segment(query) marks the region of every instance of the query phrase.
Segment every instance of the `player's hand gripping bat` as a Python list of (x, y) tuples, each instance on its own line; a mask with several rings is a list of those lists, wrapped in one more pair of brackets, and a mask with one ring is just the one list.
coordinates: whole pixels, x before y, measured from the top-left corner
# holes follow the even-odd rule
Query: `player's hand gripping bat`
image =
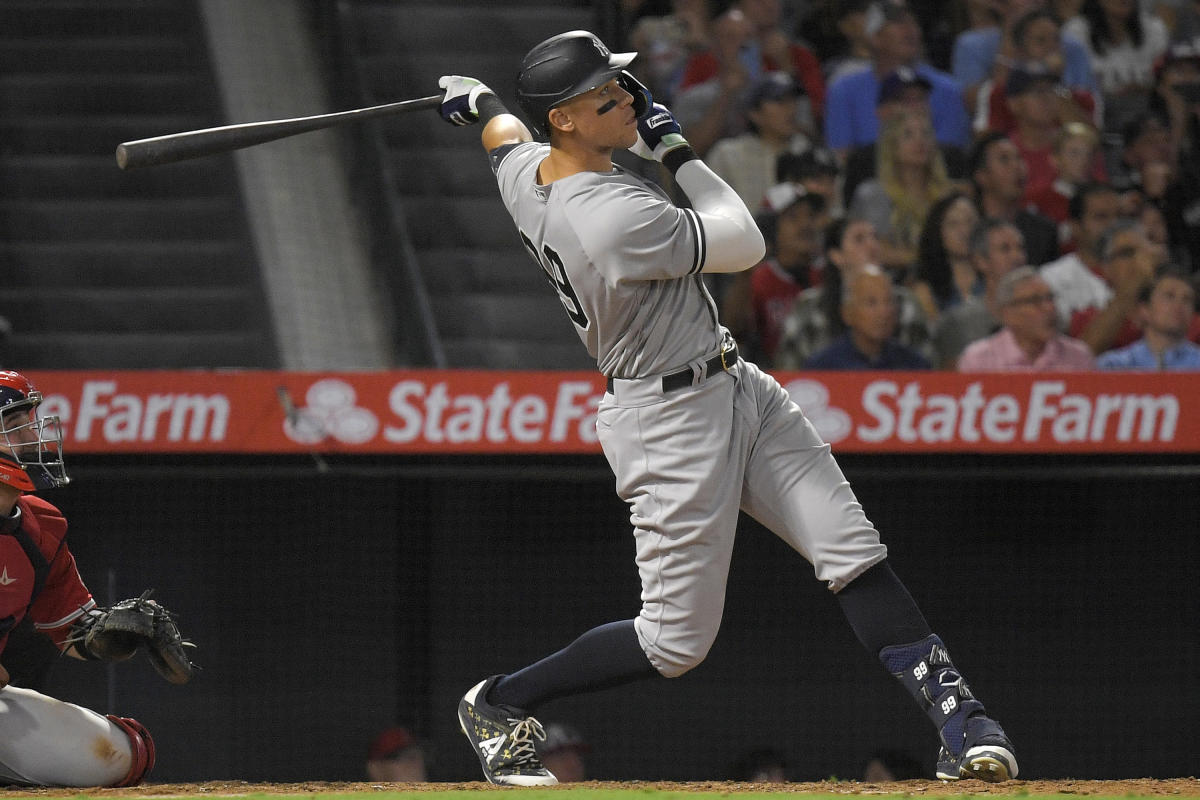
[(125, 170), (140, 167), (171, 163), (218, 153), (228, 152), (267, 142), (348, 122), (405, 112), (438, 107), (441, 101), (441, 94), (347, 111), (304, 117), (237, 124), (178, 133), (121, 143), (116, 149), (116, 160), (119, 167)]

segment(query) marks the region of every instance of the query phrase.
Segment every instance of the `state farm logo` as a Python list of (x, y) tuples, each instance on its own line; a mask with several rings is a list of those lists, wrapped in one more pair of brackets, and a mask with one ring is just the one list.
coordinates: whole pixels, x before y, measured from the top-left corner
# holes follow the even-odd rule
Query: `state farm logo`
[(284, 433), (294, 442), (310, 445), (316, 444), (331, 438), (346, 444), (361, 444), (371, 441), (379, 431), (379, 420), (373, 411), (357, 406), (357, 393), (351, 385), (339, 379), (326, 379), (315, 382), (305, 393), (305, 407), (292, 407), (286, 391), (280, 390), (280, 398), (287, 412), (284, 424)]
[(850, 415), (842, 409), (829, 406), (829, 391), (825, 385), (817, 381), (806, 379), (800, 379), (788, 383), (784, 388), (800, 408), (822, 438), (826, 443), (833, 443), (843, 440), (851, 434), (853, 425)]

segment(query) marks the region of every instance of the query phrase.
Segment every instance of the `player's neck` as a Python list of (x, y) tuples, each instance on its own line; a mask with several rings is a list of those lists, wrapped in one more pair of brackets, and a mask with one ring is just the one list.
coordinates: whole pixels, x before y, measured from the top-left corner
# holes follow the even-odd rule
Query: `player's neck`
[(593, 151), (577, 148), (552, 147), (550, 153), (541, 163), (538, 170), (538, 179), (540, 184), (545, 185), (581, 172), (610, 172), (613, 168), (611, 150)]

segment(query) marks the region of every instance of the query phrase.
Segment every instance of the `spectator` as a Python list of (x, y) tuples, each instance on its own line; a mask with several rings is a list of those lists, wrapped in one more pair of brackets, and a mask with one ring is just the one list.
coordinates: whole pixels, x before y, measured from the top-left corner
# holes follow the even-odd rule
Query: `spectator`
[(970, 296), (958, 305), (947, 310), (939, 319), (934, 331), (935, 364), (941, 369), (954, 369), (959, 356), (968, 344), (995, 333), (1000, 327), (997, 291), (1000, 278), (1026, 263), (1026, 255), (1021, 234), (1011, 222), (994, 219), (983, 219), (975, 226), (970, 239), (971, 258), (975, 269), (982, 278), (984, 288), (982, 296)]
[(1074, 251), (1042, 266), (1042, 274), (1056, 294), (1060, 324), (1064, 329), (1069, 326), (1075, 313), (1087, 308), (1105, 306), (1112, 297), (1106, 283), (1100, 276), (1102, 267), (1101, 238), (1117, 220), (1120, 212), (1120, 197), (1110, 185), (1095, 182), (1081, 185), (1068, 204), (1068, 216), (1075, 247)]
[(709, 50), (694, 54), (687, 63), (680, 88), (681, 107), (675, 110), (693, 148), (701, 154), (717, 139), (742, 132), (735, 122), (730, 130), (729, 114), (741, 115), (741, 96), (746, 87), (754, 87), (767, 72), (785, 72), (801, 87), (808, 102), (807, 112), (814, 135), (824, 106), (825, 86), (819, 62), (810, 50), (789, 37), (781, 27), (782, 6), (780, 0), (736, 0), (714, 21), (713, 45)]
[(1200, 269), (1200, 37), (1194, 40), (1172, 46), (1165, 57), (1158, 78), (1156, 93), (1151, 102), (1151, 109), (1161, 114), (1169, 121), (1172, 162), (1175, 168), (1173, 180), (1169, 182), (1162, 197), (1150, 198), (1163, 212), (1173, 245), (1183, 249), (1187, 257), (1180, 262), (1190, 269)]
[[(976, 108), (978, 93), (983, 83), (990, 78), (1001, 85), (1005, 82), (1007, 68), (1017, 60), (1018, 47), (1014, 39), (1015, 25), (1024, 15), (1043, 6), (1042, 0), (1009, 0), (1002, 4), (1003, 14), (1001, 21), (991, 27), (964, 31), (953, 44), (952, 73), (961, 86), (970, 108)], [(1067, 87), (1087, 90), (1094, 94), (1100, 90), (1092, 72), (1088, 51), (1080, 41), (1068, 35), (1064, 29), (1059, 36), (1062, 61), (1062, 80)], [(1055, 9), (1055, 16), (1060, 20), (1068, 19)], [(1038, 58), (1032, 55), (1027, 58)]]
[[(725, 15), (740, 15), (749, 25), (739, 47), (739, 57), (754, 79), (773, 71), (786, 73), (802, 88), (812, 104), (811, 110), (816, 119), (820, 119), (825, 101), (825, 85), (819, 62), (811, 50), (788, 35), (782, 27), (782, 0), (733, 0)], [(717, 76), (719, 67), (713, 54), (702, 52), (692, 56), (687, 65), (682, 83), (683, 89), (707, 81)]]
[(1060, 20), (1048, 9), (1037, 5), (1015, 18), (1011, 28), (1012, 52), (1007, 56), (998, 56), (990, 77), (980, 85), (974, 105), (974, 131), (997, 130), (1012, 134), (1017, 122), (1009, 108), (1007, 86), (1013, 70), (1029, 64), (1036, 64), (1058, 77), (1061, 90), (1059, 97), (1060, 115), (1064, 120), (1075, 120), (1098, 126), (1102, 121), (1102, 111), (1090, 73), (1085, 84), (1073, 85), (1065, 75), (1066, 59), (1063, 50)]
[(930, 363), (924, 357), (900, 344), (895, 337), (898, 321), (895, 287), (889, 275), (877, 266), (867, 265), (845, 279), (840, 313), (847, 330), (825, 348), (814, 354), (805, 365), (808, 369), (823, 370), (929, 369)]
[(867, 12), (865, 30), (872, 44), (872, 68), (843, 76), (830, 85), (827, 112), (825, 116), (825, 143), (844, 161), (852, 148), (872, 143), (879, 137), (880, 129), (875, 108), (882, 80), (900, 67), (908, 67), (927, 80), (931, 87), (929, 99), (936, 137), (939, 143), (967, 147), (970, 136), (970, 126), (960, 89), (956, 81), (948, 75), (921, 61), (922, 48), (921, 31), (912, 13), (906, 6), (890, 0), (881, 0), (872, 4)]
[(822, 196), (799, 191), (790, 183), (776, 185), (769, 194), (768, 206), (758, 217), (759, 225), (768, 244), (767, 258), (752, 270), (734, 274), (722, 300), (721, 317), (741, 346), (745, 346), (748, 352), (757, 352), (766, 363), (772, 363), (784, 322), (800, 292), (821, 282), (821, 233), (826, 223), (826, 207)]
[(826, 87), (843, 75), (871, 67), (871, 46), (865, 31), (866, 12), (873, 0), (818, 0), (801, 28), (814, 45), (814, 49), (822, 66)]
[(1053, 291), (1033, 267), (1022, 266), (1000, 279), (996, 298), (1002, 324), (1001, 331), (968, 345), (957, 363), (959, 372), (1028, 371), (1081, 371), (1094, 369), (1095, 363), (1091, 352), (1085, 343), (1060, 334), (1057, 327)]
[[(910, 68), (902, 66), (881, 80), (876, 103), (876, 114), (881, 130), (893, 117), (906, 110), (914, 110), (932, 113), (929, 103), (931, 85), (928, 80)], [(850, 199), (860, 183), (876, 176), (877, 146), (876, 141), (852, 149), (846, 157), (843, 181), (843, 197)], [(962, 148), (954, 145), (938, 143), (949, 177), (958, 181), (966, 177), (966, 157)]]
[(1154, 280), (1144, 286), (1138, 299), (1137, 318), (1144, 335), (1132, 344), (1102, 353), (1096, 360), (1100, 369), (1117, 370), (1200, 370), (1200, 347), (1186, 338), (1196, 316), (1196, 290), (1188, 275), (1174, 266), (1165, 265), (1156, 272)]
[(1079, 15), (1065, 22), (1064, 32), (1082, 42), (1088, 50), (1091, 65), (1103, 97), (1105, 130), (1120, 130), (1129, 119), (1147, 108), (1147, 99), (1154, 85), (1154, 64), (1168, 49), (1169, 38), (1166, 26), (1160, 18), (1142, 11), (1138, 0), (1084, 0)]
[(536, 745), (544, 767), (550, 771), (560, 783), (573, 783), (587, 780), (587, 770), (586, 757), (591, 751), (591, 746), (574, 727), (560, 723), (552, 723), (545, 726), (545, 739)]
[(799, 153), (811, 148), (811, 141), (799, 131), (796, 123), (797, 101), (801, 90), (790, 77), (782, 73), (767, 73), (755, 86), (748, 97), (746, 115), (749, 130), (742, 134), (716, 142), (710, 150), (706, 160), (711, 168), (735, 190), (752, 213), (757, 213), (761, 207), (767, 189), (776, 183), (778, 157), (784, 152)]
[(683, 76), (684, 67), (691, 56), (708, 48), (710, 44), (711, 13), (709, 0), (671, 0), (671, 13), (664, 15), (644, 15), (637, 20), (629, 37), (631, 48), (641, 55), (629, 66), (633, 73), (649, 87), (656, 101), (671, 106)]
[(1030, 263), (1038, 266), (1059, 256), (1057, 228), (1051, 220), (1026, 208), (1023, 203), (1026, 167), (1015, 144), (1003, 133), (991, 132), (980, 138), (973, 147), (968, 162), (968, 171), (976, 192), (976, 202), (981, 216), (1002, 219), (1011, 222), (1021, 231)]
[(973, 263), (970, 247), (970, 237), (980, 218), (972, 200), (962, 192), (949, 192), (932, 206), (921, 233), (911, 287), (924, 308), (929, 319), (935, 323), (942, 312), (963, 302), (966, 298), (979, 295), (983, 290), (983, 282)]
[(870, 220), (874, 224), (882, 245), (881, 264), (894, 274), (903, 277), (915, 260), (917, 242), (929, 210), (935, 201), (953, 187), (936, 144), (928, 115), (912, 111), (903, 111), (891, 120), (883, 130), (877, 152), (877, 177), (859, 184), (849, 206), (849, 215)]
[[(1128, 218), (1114, 224), (1101, 238), (1099, 248), (1101, 255), (1102, 297), (1106, 299), (1075, 311), (1071, 316), (1069, 332), (1083, 340), (1098, 354), (1115, 347), (1122, 347), (1136, 341), (1141, 336), (1136, 317), (1138, 299), (1144, 289), (1153, 279), (1154, 273), (1166, 260), (1166, 252), (1150, 242), (1138, 223)], [(1187, 334), (1189, 339), (1200, 342), (1200, 319), (1195, 319)]]
[[(1065, 123), (1089, 124), (1088, 118), (1066, 95), (1066, 90), (1058, 82), (1058, 77), (1040, 65), (1026, 64), (1016, 66), (1010, 71), (1007, 84), (1008, 104), (1016, 125), (1010, 136), (1026, 165), (1026, 178), (1023, 202), (1027, 205), (1032, 205), (1036, 196), (1052, 184), (1056, 176), (1052, 155), (1055, 142)], [(1093, 180), (1107, 179), (1102, 159), (1096, 158), (1090, 166), (1090, 175)]]
[(1075, 194), (1079, 186), (1093, 180), (1096, 159), (1101, 155), (1099, 137), (1095, 129), (1089, 126), (1073, 122), (1062, 126), (1056, 135), (1050, 158), (1056, 175), (1053, 181), (1039, 190), (1027, 192), (1035, 210), (1058, 224), (1058, 239), (1061, 252), (1070, 252), (1075, 246), (1068, 221), (1070, 200)]
[[(880, 245), (872, 223), (866, 220), (848, 217), (834, 220), (824, 232), (825, 266), (821, 285), (801, 292), (785, 321), (775, 356), (775, 367), (785, 369), (799, 369), (814, 353), (823, 348), (846, 330), (840, 311), (844, 279), (867, 265), (878, 264)], [(930, 326), (921, 306), (910, 289), (897, 285), (895, 295), (898, 305), (899, 322), (897, 336), (900, 343), (929, 359), (931, 353)]]
[(369, 747), (366, 763), (366, 772), (369, 780), (379, 782), (425, 782), (427, 778), (427, 768), (425, 750), (408, 729), (398, 726), (385, 729), (374, 738)]
[(835, 157), (824, 147), (812, 147), (799, 154), (786, 151), (781, 153), (776, 163), (776, 182), (781, 183), (791, 183), (809, 193), (820, 195), (826, 202), (826, 208), (831, 215), (841, 215), (842, 204), (838, 189), (838, 178), (840, 173)]
[(688, 139), (697, 153), (703, 155), (719, 139), (740, 134), (747, 128), (744, 113), (745, 97), (751, 85), (761, 75), (754, 75), (740, 59), (742, 44), (752, 33), (751, 23), (740, 13), (721, 13), (711, 25), (710, 46), (706, 55), (716, 63), (716, 74), (707, 80), (691, 86), (678, 88), (671, 109), (683, 128), (688, 131)]

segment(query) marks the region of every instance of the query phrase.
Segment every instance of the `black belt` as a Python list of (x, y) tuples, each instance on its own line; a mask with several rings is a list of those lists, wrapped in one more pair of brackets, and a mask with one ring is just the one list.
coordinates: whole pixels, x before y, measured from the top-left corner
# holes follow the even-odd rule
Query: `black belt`
[[(735, 366), (739, 357), (737, 345), (734, 345), (708, 360), (705, 364), (705, 376), (711, 376), (728, 370)], [(686, 368), (676, 372), (667, 374), (662, 377), (662, 392), (665, 393), (692, 385), (694, 378), (694, 374), (692, 368)], [(606, 383), (607, 392), (614, 393), (614, 378), (608, 377)]]

